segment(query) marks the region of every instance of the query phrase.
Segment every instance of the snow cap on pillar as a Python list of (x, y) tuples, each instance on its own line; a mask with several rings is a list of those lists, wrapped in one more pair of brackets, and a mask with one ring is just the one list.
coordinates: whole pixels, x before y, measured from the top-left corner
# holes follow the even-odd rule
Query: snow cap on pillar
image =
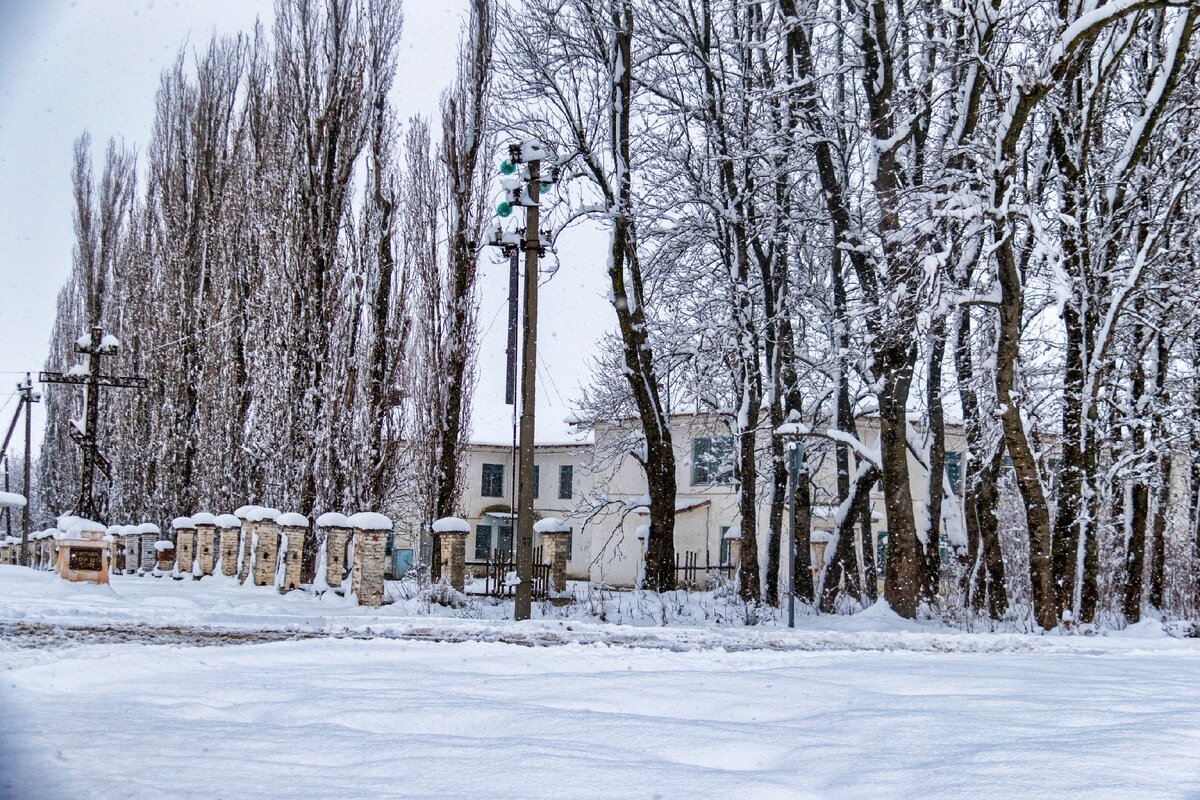
[(276, 521), (281, 514), (277, 509), (266, 507), (254, 506), (243, 519), (253, 522)]
[(443, 517), (433, 522), (432, 527), (432, 532), (437, 534), (448, 533), (469, 533), (469, 525), (465, 520), (455, 517)]
[(238, 528), (241, 524), (241, 520), (236, 516), (232, 514), (221, 514), (215, 518), (215, 524), (221, 528)]
[(334, 527), (343, 528), (347, 528), (352, 527), (349, 519), (344, 514), (337, 512), (327, 512), (320, 515), (316, 521), (317, 526), (324, 528)]
[(161, 534), (161, 529), (156, 524), (149, 522), (145, 522), (137, 526), (137, 533), (142, 534)]
[(382, 514), (374, 512), (360, 512), (351, 516), (348, 521), (351, 527), (361, 530), (378, 531), (391, 531), (393, 528), (393, 524), (389, 517)]
[(187, 516), (181, 516), (173, 519), (171, 525), (172, 528), (176, 530), (185, 529), (195, 529), (195, 524), (192, 518)]
[(309, 527), (309, 519), (303, 515), (296, 512), (288, 512), (278, 516), (276, 521), (279, 525), (287, 527)]
[(251, 517), (248, 516), (260, 507), (255, 505), (245, 505), (236, 509), (233, 515), (242, 520), (247, 520)]
[(216, 518), (213, 514), (206, 512), (201, 512), (192, 515), (191, 519), (195, 526), (205, 525), (206, 526), (216, 526)]
[(562, 519), (555, 517), (548, 517), (538, 521), (534, 524), (533, 529), (536, 533), (542, 534), (549, 533), (569, 533), (572, 529)]

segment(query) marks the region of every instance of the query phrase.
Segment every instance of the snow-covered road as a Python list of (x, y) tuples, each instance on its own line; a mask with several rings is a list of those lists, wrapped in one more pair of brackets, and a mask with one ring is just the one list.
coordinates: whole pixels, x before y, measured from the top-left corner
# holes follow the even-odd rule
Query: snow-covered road
[[(802, 631), (641, 629), (564, 619), (525, 623), (404, 617), (395, 607), (371, 611), (247, 590), (135, 578), (117, 582), (112, 591), (68, 586), (10, 567), (0, 575), (0, 622), (21, 631), (0, 642), (0, 798), (530, 797), (535, 798), (936, 798), (981, 797), (1196, 798), (1200, 789), (1200, 641), (1170, 638), (1149, 628), (1103, 637), (962, 634), (868, 612), (852, 618), (805, 619)], [(261, 631), (319, 637), (225, 646), (220, 631), (249, 631), (256, 623)], [(369, 626), (396, 639), (331, 638), (330, 633), (364, 635)], [(188, 625), (203, 626), (206, 647), (187, 645)], [(65, 624), (87, 635), (57, 635), (52, 628)], [(169, 618), (186, 627), (166, 631)]]
[(229, 647), (97, 645), (20, 654), (2, 674), (0, 752), (4, 789), (17, 798), (532, 797), (931, 798), (940, 797), (1194, 797), (1200, 789), (1200, 690), (1195, 659), (1132, 654), (1083, 657), (1051, 654), (676, 652), (579, 645), (534, 649), (506, 644), (309, 640)]

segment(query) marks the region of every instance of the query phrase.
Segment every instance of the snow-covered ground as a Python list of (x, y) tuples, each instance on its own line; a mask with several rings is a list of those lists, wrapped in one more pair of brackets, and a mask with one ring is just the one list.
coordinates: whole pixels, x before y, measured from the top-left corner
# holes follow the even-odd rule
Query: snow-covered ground
[(852, 617), (802, 617), (796, 632), (777, 627), (632, 627), (559, 617), (526, 622), (417, 616), (405, 602), (374, 611), (296, 593), (284, 596), (220, 582), (117, 578), (111, 588), (71, 586), (15, 566), (0, 571), (0, 798), (461, 797), (811, 797), (884, 798), (987, 797), (1197, 797), (1200, 782), (1200, 640), (1172, 638), (1155, 622), (1109, 636), (970, 634), (897, 619), (881, 606)]

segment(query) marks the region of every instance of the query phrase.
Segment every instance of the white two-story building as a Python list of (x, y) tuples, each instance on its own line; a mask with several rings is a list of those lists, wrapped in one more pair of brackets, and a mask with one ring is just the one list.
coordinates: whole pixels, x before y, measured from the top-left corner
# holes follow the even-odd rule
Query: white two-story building
[[(535, 453), (535, 517), (557, 516), (572, 524), (567, 576), (617, 586), (631, 586), (639, 579), (644, 561), (644, 527), (648, 522), (646, 487), (641, 469), (629, 449), (636, 445), (635, 420), (626, 425), (602, 423), (589, 435), (538, 442)], [(733, 544), (741, 527), (733, 475), (734, 441), (724, 420), (716, 414), (674, 414), (671, 428), (676, 456), (677, 495), (674, 540), (681, 563), (690, 556), (699, 566), (730, 564), (738, 552)], [(468, 446), (463, 510), (471, 528), (467, 543), (467, 561), (483, 561), (498, 553), (511, 553), (515, 520), (515, 454), (511, 445), (477, 441)], [(814, 472), (812, 528), (816, 542), (832, 530), (836, 493), (836, 475), (832, 445), (819, 439), (808, 440), (808, 466)], [(960, 427), (951, 426), (947, 433), (946, 484), (957, 493), (965, 447)], [(909, 463), (916, 516), (924, 515), (929, 482), (928, 470), (917, 456), (910, 454)], [(877, 553), (886, 537), (887, 522), (879, 484), (871, 490), (872, 536), (868, 545)], [(760, 557), (765, 565), (769, 499), (760, 479), (757, 525)], [(867, 448), (878, 447), (878, 420), (865, 416), (858, 421), (859, 436)], [(949, 526), (958, 526), (959, 505), (947, 503), (943, 513)], [(759, 451), (766, 453), (769, 433), (763, 430)], [(861, 553), (861, 533), (855, 528), (856, 546)]]

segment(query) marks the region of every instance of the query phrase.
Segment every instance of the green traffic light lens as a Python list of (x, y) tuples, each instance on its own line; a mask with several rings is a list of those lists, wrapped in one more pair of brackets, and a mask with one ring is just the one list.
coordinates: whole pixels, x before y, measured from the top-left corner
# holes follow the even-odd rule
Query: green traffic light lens
[(504, 175), (512, 175), (516, 170), (516, 165), (508, 160), (504, 160), (500, 166), (500, 172)]
[(507, 202), (501, 202), (497, 208), (497, 212), (500, 217), (507, 217), (511, 215), (512, 211), (512, 205)]

